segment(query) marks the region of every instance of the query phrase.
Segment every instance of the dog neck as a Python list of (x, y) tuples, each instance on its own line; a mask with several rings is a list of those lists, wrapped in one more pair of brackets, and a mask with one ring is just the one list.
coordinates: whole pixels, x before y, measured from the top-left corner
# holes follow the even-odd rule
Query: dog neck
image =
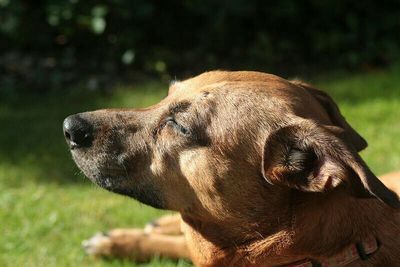
[[(292, 212), (291, 227), (287, 231), (286, 236), (290, 238), (288, 245), (280, 249), (273, 255), (269, 255), (265, 253), (260, 257), (253, 259), (257, 262), (267, 262), (273, 266), (279, 265), (283, 265), (305, 259), (312, 259), (317, 261), (321, 261), (332, 258), (333, 255), (338, 255), (349, 247), (355, 244), (364, 242), (366, 238), (375, 239), (375, 238), (387, 247), (391, 245), (386, 242), (392, 239), (387, 233), (395, 234), (400, 229), (396, 226), (391, 228), (391, 221), (396, 220), (393, 210), (376, 199), (362, 199), (353, 197), (343, 188), (333, 192), (317, 194), (311, 193), (304, 193), (297, 191), (293, 191), (292, 200)], [(362, 266), (376, 266), (365, 260)], [(268, 251), (268, 247), (262, 247), (262, 241), (259, 251)], [(353, 266), (358, 266), (357, 263)]]
[[(262, 231), (265, 224), (260, 220), (253, 232), (258, 233), (251, 237), (247, 236), (231, 236), (225, 234), (227, 226), (188, 219), (183, 216), (184, 221), (189, 225), (189, 235), (196, 240), (199, 247), (192, 249), (201, 250), (203, 259), (194, 260), (199, 265), (215, 266), (220, 265), (275, 266), (284, 265), (308, 258), (318, 260), (326, 259), (342, 251), (350, 245), (363, 241), (367, 236), (372, 236), (384, 243), (386, 237), (382, 235), (381, 230), (385, 226), (383, 222), (393, 219), (390, 210), (376, 200), (370, 199), (359, 199), (351, 197), (343, 190), (326, 194), (314, 194), (291, 191), (291, 203), (288, 209), (283, 208), (290, 216), (283, 215), (279, 218), (287, 218), (276, 225), (273, 231)], [(240, 244), (238, 240), (247, 240)], [(233, 241), (234, 245), (229, 245)], [(269, 222), (268, 227), (272, 226)]]

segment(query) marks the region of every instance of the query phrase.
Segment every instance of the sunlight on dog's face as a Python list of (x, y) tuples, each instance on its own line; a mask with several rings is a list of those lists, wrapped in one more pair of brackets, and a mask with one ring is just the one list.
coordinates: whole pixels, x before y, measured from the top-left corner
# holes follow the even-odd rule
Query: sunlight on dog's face
[(92, 126), (92, 138), (91, 145), (71, 149), (74, 160), (87, 177), (105, 189), (135, 198), (142, 202), (156, 207), (182, 211), (207, 212), (221, 205), (217, 212), (224, 212), (233, 207), (226, 207), (233, 197), (250, 197), (258, 187), (258, 183), (265, 183), (260, 175), (262, 143), (266, 133), (259, 133), (272, 123), (273, 118), (266, 119), (264, 107), (282, 110), (286, 109), (280, 103), (279, 98), (270, 97), (269, 104), (261, 103), (269, 95), (262, 84), (253, 84), (251, 89), (247, 83), (224, 80), (222, 76), (216, 79), (212, 77), (197, 78), (172, 84), (169, 95), (159, 103), (146, 109), (138, 110), (103, 110), (78, 114), (77, 116)]
[(233, 96), (240, 91), (228, 93), (230, 87), (222, 84), (198, 90), (192, 90), (182, 87), (164, 99), (160, 104), (145, 110), (130, 111), (114, 110), (103, 110), (79, 114), (79, 117), (91, 124), (93, 129), (93, 140), (90, 146), (71, 149), (74, 160), (87, 177), (105, 189), (118, 193), (130, 196), (155, 207), (182, 210), (201, 209), (211, 201), (221, 198), (225, 189), (228, 193), (232, 189), (224, 188), (225, 179), (232, 179), (241, 172), (235, 168), (249, 163), (254, 152), (249, 151), (254, 144), (249, 143), (243, 136), (248, 134), (249, 129), (241, 122), (244, 116), (252, 116), (239, 108), (241, 102)]
[[(190, 215), (228, 219), (233, 216), (240, 216), (265, 214), (265, 207), (271, 213), (285, 201), (290, 187), (305, 191), (325, 191), (337, 186), (346, 178), (348, 168), (331, 156), (342, 154), (355, 163), (363, 163), (342, 144), (344, 140), (357, 151), (365, 147), (366, 143), (343, 119), (332, 100), (311, 88), (305, 88), (272, 75), (258, 73), (210, 72), (182, 82), (172, 84), (168, 96), (159, 103), (146, 109), (116, 110), (102, 110), (74, 115), (64, 120), (64, 133), (70, 146), (74, 160), (87, 177), (105, 189), (132, 197), (146, 204), (159, 208), (175, 210)], [(323, 148), (338, 143), (329, 151)], [(278, 187), (271, 186), (272, 182), (283, 186)], [(344, 171), (332, 174), (332, 170)], [(339, 133), (343, 141), (336, 138)], [(297, 135), (305, 139), (299, 141)], [(285, 135), (274, 134), (281, 132)]]

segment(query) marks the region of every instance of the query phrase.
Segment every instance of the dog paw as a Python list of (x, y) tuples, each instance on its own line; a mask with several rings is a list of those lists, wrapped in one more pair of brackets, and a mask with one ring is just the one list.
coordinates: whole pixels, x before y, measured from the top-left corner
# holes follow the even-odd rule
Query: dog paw
[(144, 232), (145, 234), (149, 234), (153, 232), (154, 230), (155, 229), (160, 226), (159, 225), (157, 222), (158, 221), (153, 220), (155, 221), (152, 221), (146, 224), (144, 228)]
[(86, 253), (90, 255), (97, 256), (109, 256), (111, 255), (111, 251), (112, 243), (111, 238), (107, 235), (109, 234), (102, 233), (98, 233), (89, 239), (82, 241), (82, 245)]
[(145, 234), (149, 234), (156, 233), (154, 234), (174, 235), (179, 235), (183, 234), (181, 228), (181, 219), (180, 215), (175, 214), (173, 215), (165, 215), (150, 222), (145, 226), (144, 231)]

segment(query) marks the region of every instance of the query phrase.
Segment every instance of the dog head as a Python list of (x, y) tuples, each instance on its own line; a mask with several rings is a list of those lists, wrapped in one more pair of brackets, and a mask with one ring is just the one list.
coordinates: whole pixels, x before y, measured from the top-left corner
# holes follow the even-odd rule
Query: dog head
[(324, 93), (305, 84), (288, 81), (273, 75), (255, 72), (228, 72), (217, 71), (206, 73), (182, 82), (176, 82), (170, 86), (168, 96), (159, 103), (146, 109), (102, 110), (71, 115), (64, 122), (64, 133), (75, 161), (86, 176), (105, 189), (132, 197), (153, 207), (175, 210), (185, 213), (218, 217), (245, 216), (248, 211), (256, 215), (260, 197), (273, 213), (285, 200), (285, 192), (293, 189), (308, 192), (329, 193), (336, 190), (345, 190), (357, 197), (375, 197), (393, 207), (399, 208), (399, 199), (393, 192), (386, 188), (368, 168), (357, 153), (367, 146), (365, 140), (347, 123), (330, 97)]

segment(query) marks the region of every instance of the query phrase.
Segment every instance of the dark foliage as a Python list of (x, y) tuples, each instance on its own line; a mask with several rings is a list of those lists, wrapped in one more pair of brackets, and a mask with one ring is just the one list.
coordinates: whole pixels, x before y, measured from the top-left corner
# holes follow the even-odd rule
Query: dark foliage
[(250, 1), (244, 0), (221, 1), (179, 0), (160, 1), (152, 0), (110, 0), (106, 1), (90, 0), (0, 0), (0, 86), (4, 88), (13, 87), (24, 81), (38, 88), (59, 87), (83, 77), (89, 80), (94, 77), (94, 84), (137, 72), (165, 74), (184, 76), (187, 72), (193, 73), (209, 69), (220, 68), (236, 69), (241, 68), (258, 69), (281, 73), (297, 73), (305, 68), (370, 67), (389, 65), (399, 58), (400, 2), (393, 0), (339, 1), (329, 0), (325, 1), (309, 0), (302, 1), (286, 0), (276, 1), (272, 4), (267, 1), (259, 0)]

